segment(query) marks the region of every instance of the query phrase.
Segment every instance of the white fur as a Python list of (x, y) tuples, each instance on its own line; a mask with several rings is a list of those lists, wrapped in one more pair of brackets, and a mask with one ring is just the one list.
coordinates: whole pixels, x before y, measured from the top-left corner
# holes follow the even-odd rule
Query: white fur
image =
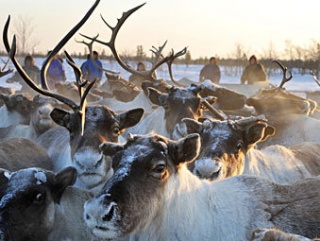
[(291, 183), (301, 179), (310, 177), (312, 176), (306, 168), (304, 164), (299, 159), (295, 157), (294, 153), (289, 149), (285, 147), (277, 145), (274, 145), (261, 150), (253, 149), (255, 148), (250, 149), (245, 157), (245, 166), (242, 174), (247, 174), (260, 176), (279, 183)]
[[(17, 137), (21, 137), (29, 139), (35, 141), (38, 136), (39, 135), (43, 132), (52, 127), (56, 125), (53, 121), (50, 116), (50, 112), (52, 111), (52, 106), (49, 104), (40, 107), (32, 113), (31, 119), (29, 125), (20, 124), (18, 123), (16, 124), (12, 123), (10, 127), (7, 127), (11, 129), (10, 130), (5, 136), (2, 136), (2, 131), (6, 131), (6, 129), (1, 130), (0, 133), (0, 138)], [(11, 127), (14, 126), (14, 128)]]
[[(239, 182), (234, 178), (212, 183), (210, 184), (206, 181), (202, 181), (193, 175), (183, 167), (178, 174), (170, 177), (167, 183), (163, 194), (160, 206), (163, 205), (162, 212), (157, 212), (156, 216), (150, 217), (150, 222), (144, 230), (138, 232), (134, 235), (136, 241), (143, 241), (152, 240), (155, 236), (160, 240), (169, 240), (173, 241), (184, 240), (201, 240), (230, 241), (249, 240), (250, 234), (250, 229), (256, 226), (267, 227), (271, 227), (272, 223), (268, 221), (268, 214), (262, 209), (263, 204), (252, 198), (251, 191), (244, 184)], [(254, 217), (255, 222), (251, 223), (253, 216), (257, 214), (259, 215)], [(256, 210), (255, 214), (251, 210)]]
[[(284, 116), (286, 117), (282, 120), (276, 120), (274, 125), (270, 118), (268, 122), (276, 128), (276, 134), (271, 138), (270, 138), (264, 142), (258, 144), (259, 148), (265, 147), (276, 144), (283, 145), (287, 147), (298, 143), (305, 142), (313, 142), (320, 143), (320, 136), (317, 130), (320, 128), (320, 120), (304, 115), (294, 114)], [(285, 121), (285, 124), (280, 124)]]
[[(114, 228), (116, 224), (116, 221), (113, 216), (110, 222), (106, 225), (103, 223), (98, 221), (97, 223), (95, 219), (88, 219), (84, 218), (87, 226), (91, 229), (93, 234), (97, 236), (105, 239), (109, 239), (113, 237), (118, 236), (120, 235), (119, 231), (118, 231)], [(116, 206), (116, 203), (112, 202), (108, 207), (108, 209), (103, 208), (99, 203), (99, 199), (92, 199), (90, 204), (88, 204), (88, 202), (85, 203), (84, 208), (87, 212), (89, 212), (95, 216), (103, 216), (103, 214), (108, 214), (110, 210), (113, 206)], [(104, 227), (105, 229), (109, 229), (108, 233), (104, 232), (99, 229), (99, 228)]]
[(106, 168), (106, 163), (107, 161), (111, 162), (108, 157), (103, 156), (101, 153), (94, 152), (89, 148), (85, 148), (87, 149), (75, 153), (73, 162), (73, 166), (77, 169), (78, 177), (75, 185), (83, 188), (88, 189), (94, 193), (94, 194), (98, 194), (107, 181), (110, 179), (113, 174), (113, 168)]
[[(210, 177), (214, 174), (212, 173), (216, 173), (220, 171), (222, 167), (222, 163), (221, 162), (217, 160), (213, 160), (210, 158), (199, 158), (195, 163), (195, 167), (193, 173), (197, 175), (196, 171), (198, 171), (202, 174), (201, 175), (203, 178)], [(215, 180), (220, 178), (218, 177)]]
[(115, 111), (116, 112), (123, 112), (131, 109), (138, 108), (142, 108), (146, 111), (144, 112), (152, 112), (152, 104), (148, 97), (143, 93), (145, 92), (140, 92), (135, 98), (135, 99), (129, 102), (123, 102), (118, 100), (114, 98), (106, 98), (101, 101), (101, 105), (102, 104)]
[(143, 119), (136, 125), (127, 129), (125, 133), (122, 135), (126, 135), (126, 133), (141, 134), (145, 134), (156, 133), (163, 136), (168, 137), (169, 137), (169, 135), (165, 127), (165, 111), (163, 107), (157, 107), (152, 113), (146, 114), (145, 114)]

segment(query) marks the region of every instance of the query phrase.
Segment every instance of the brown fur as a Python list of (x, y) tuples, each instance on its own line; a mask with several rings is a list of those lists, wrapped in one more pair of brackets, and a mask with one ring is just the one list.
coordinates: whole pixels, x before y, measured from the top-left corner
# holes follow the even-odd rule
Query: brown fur
[[(286, 233), (280, 230), (276, 229), (255, 229), (254, 231), (253, 229), (252, 235), (250, 241), (301, 241), (302, 239), (299, 238), (298, 235), (294, 235), (289, 233)], [(320, 239), (312, 239), (313, 241), (319, 241)], [(305, 241), (307, 240), (307, 238), (302, 237), (304, 238), (303, 240)], [(312, 241), (311, 240), (311, 239), (308, 239), (308, 240)]]
[(0, 142), (0, 168), (6, 169), (10, 171), (16, 171), (23, 168), (34, 167), (38, 167), (49, 170), (53, 168), (51, 160), (45, 150), (32, 141), (24, 138), (8, 138)]
[(319, 175), (320, 166), (320, 162), (319, 161), (316, 157), (320, 156), (320, 144), (318, 144), (310, 142), (303, 142), (289, 147), (289, 149), (293, 150), (297, 158), (301, 160), (304, 164), (308, 171), (313, 175)]

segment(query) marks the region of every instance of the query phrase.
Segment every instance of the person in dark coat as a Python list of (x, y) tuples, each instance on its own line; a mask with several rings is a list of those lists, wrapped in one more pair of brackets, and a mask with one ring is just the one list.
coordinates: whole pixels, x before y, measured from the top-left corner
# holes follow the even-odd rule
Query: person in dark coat
[(217, 64), (217, 58), (213, 57), (211, 57), (209, 61), (209, 64), (205, 65), (200, 72), (199, 78), (199, 82), (202, 82), (207, 79), (211, 80), (214, 83), (219, 83), (221, 76), (221, 72), (219, 67)]
[[(29, 55), (25, 56), (23, 69), (27, 74), (35, 83), (40, 84), (40, 69), (35, 65), (33, 56)], [(13, 76), (6, 80), (7, 83), (10, 83), (17, 82), (22, 86), (21, 91), (29, 91), (30, 89), (30, 88), (22, 78), (18, 72), (15, 72), (15, 73)]]
[[(129, 82), (134, 84), (139, 87), (141, 87), (143, 82), (146, 81), (145, 78), (141, 77), (137, 75), (132, 74), (129, 78)], [(139, 62), (137, 65), (137, 69), (135, 70), (140, 71), (146, 71), (146, 66), (143, 62)]]
[(267, 81), (267, 77), (265, 69), (263, 65), (259, 63), (257, 57), (254, 55), (252, 55), (249, 60), (249, 65), (245, 67), (245, 68), (241, 77), (241, 84), (245, 84), (246, 82), (247, 81), (250, 86), (256, 82)]

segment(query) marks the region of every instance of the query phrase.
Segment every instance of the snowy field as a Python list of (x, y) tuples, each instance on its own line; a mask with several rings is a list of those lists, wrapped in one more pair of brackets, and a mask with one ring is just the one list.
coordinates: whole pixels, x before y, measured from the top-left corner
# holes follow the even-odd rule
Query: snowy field
[[(308, 73), (304, 75), (299, 75), (297, 69), (292, 71), (294, 76), (292, 80), (284, 85), (288, 90), (295, 91), (320, 90), (320, 88), (314, 81), (312, 76)], [(173, 65), (173, 71), (175, 79), (179, 80), (185, 78), (198, 83), (199, 73), (203, 66), (201, 65)], [(120, 72), (125, 79), (129, 78), (130, 74), (126, 71), (114, 61), (102, 60), (103, 67), (110, 70)], [(240, 84), (240, 76), (230, 76), (226, 75), (225, 71), (223, 66), (220, 66), (222, 74), (220, 83), (225, 83)], [(162, 65), (157, 71), (158, 77), (168, 80), (170, 77), (166, 65)], [(67, 79), (70, 81), (74, 81), (75, 77), (72, 68), (64, 60), (64, 66), (66, 71)], [(274, 84), (278, 85), (282, 79), (282, 72), (280, 69), (277, 73), (270, 76), (269, 81)], [(20, 88), (20, 84), (9, 84), (4, 81), (12, 75), (8, 75), (0, 79), (0, 83), (2, 86)], [(40, 68), (44, 60), (43, 58), (35, 58), (35, 64)], [(82, 59), (73, 59), (79, 67), (85, 61)], [(132, 62), (128, 63), (135, 68), (136, 64), (137, 63)], [(10, 62), (9, 67), (15, 69)], [(146, 63), (148, 68), (150, 67), (150, 63)], [(21, 64), (24, 59), (19, 60)], [(7, 59), (4, 57), (0, 57), (4, 60)], [(104, 76), (103, 81), (107, 80)]]

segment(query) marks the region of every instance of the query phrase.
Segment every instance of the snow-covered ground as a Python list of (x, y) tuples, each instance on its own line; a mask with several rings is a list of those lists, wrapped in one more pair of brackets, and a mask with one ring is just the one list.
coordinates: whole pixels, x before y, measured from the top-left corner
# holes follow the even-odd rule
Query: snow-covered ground
[[(288, 90), (295, 91), (320, 90), (320, 87), (314, 82), (313, 78), (310, 74), (300, 75), (297, 70), (293, 69), (293, 73), (294, 77), (291, 81), (285, 84), (285, 86)], [(173, 65), (173, 71), (175, 79), (179, 80), (185, 78), (198, 83), (199, 73), (203, 66), (201, 65)], [(102, 60), (103, 67), (110, 70), (120, 72), (125, 79), (129, 78), (130, 74), (126, 71), (114, 61)], [(224, 66), (220, 66), (222, 74), (220, 83), (229, 83), (236, 84), (240, 83), (240, 76), (233, 76), (227, 75)], [(165, 79), (170, 79), (169, 73), (168, 73), (166, 65), (162, 65), (157, 71), (158, 77)], [(278, 85), (282, 79), (282, 73), (280, 70), (274, 74), (270, 76), (269, 81), (274, 84)], [(73, 71), (71, 67), (70, 67), (65, 60), (64, 65), (66, 71), (67, 79), (71, 81), (75, 79)], [(14, 87), (19, 89), (20, 88), (19, 84), (9, 84), (4, 81), (12, 75), (8, 75), (0, 79), (0, 85)], [(35, 58), (35, 64), (40, 68), (44, 60), (43, 58)], [(75, 59), (74, 60), (79, 67), (84, 61), (83, 59)], [(132, 62), (128, 63), (135, 68), (136, 64)], [(9, 67), (15, 69), (10, 62)], [(4, 60), (7, 59), (4, 57), (0, 57)], [(18, 60), (22, 63), (24, 60)], [(150, 64), (146, 63), (148, 68)], [(103, 82), (107, 79), (104, 77)]]

